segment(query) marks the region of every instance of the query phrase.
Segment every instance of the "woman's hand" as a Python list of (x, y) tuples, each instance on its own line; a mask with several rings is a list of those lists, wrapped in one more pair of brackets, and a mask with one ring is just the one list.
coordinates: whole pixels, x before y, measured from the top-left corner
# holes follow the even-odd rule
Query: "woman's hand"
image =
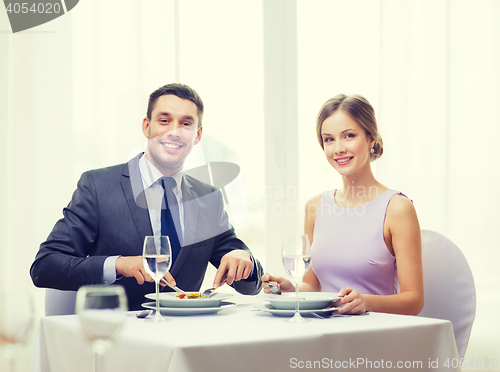
[(337, 314), (362, 314), (368, 311), (366, 303), (365, 298), (355, 290), (351, 288), (343, 288), (339, 293), (340, 300), (335, 302), (335, 306), (337, 306), (345, 304), (345, 305), (337, 310), (336, 311)]
[(295, 287), (294, 286), (290, 281), (279, 276), (273, 276), (267, 273), (261, 277), (262, 282), (262, 286), (264, 290), (264, 293), (272, 293), (269, 288), (269, 283), (274, 285), (283, 292), (288, 292), (295, 291)]

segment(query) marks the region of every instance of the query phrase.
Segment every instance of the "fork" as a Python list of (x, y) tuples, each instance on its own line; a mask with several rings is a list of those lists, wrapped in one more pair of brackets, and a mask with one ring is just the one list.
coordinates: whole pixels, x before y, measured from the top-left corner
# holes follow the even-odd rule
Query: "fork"
[(281, 291), (275, 286), (269, 283), (268, 284), (269, 289), (273, 294), (280, 295), (281, 295)]
[(317, 318), (322, 319), (328, 319), (333, 317), (333, 314), (323, 315), (321, 315), (317, 313), (313, 312), (314, 313), (310, 313)]
[(205, 297), (207, 298), (211, 297), (216, 289), (221, 287), (226, 281), (226, 279), (223, 279), (219, 285), (219, 287), (215, 288), (210, 288), (205, 290), (200, 296), (201, 297), (207, 296)]

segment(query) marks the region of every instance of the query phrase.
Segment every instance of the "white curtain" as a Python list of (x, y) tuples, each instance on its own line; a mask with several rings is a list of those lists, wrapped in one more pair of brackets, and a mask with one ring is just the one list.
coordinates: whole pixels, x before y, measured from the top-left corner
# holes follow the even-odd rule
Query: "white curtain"
[(500, 97), (500, 1), (433, 0), (413, 1), (382, 0), (380, 8), (380, 104), (378, 117), (385, 145), (385, 154), (377, 163), (377, 174), (382, 182), (405, 192), (414, 200), (422, 227), (443, 233), (460, 247), (471, 266), (477, 290), (477, 313), (466, 357), (467, 362), (477, 358), (496, 359), (500, 348), (500, 325), (496, 311), (500, 306), (500, 277), (498, 266), (500, 259), (500, 218), (498, 214), (500, 195), (498, 188), (500, 181), (499, 164), (500, 119), (498, 112)]
[[(83, 171), (127, 161), (128, 155), (145, 141), (140, 128), (146, 110), (148, 94), (165, 82), (175, 81), (175, 60), (169, 51), (174, 49), (174, 2), (150, 1), (140, 6), (138, 1), (81, 1), (73, 11), (51, 22), (20, 34), (1, 34), (1, 110), (2, 172), (1, 245), (2, 258), (1, 283), (27, 285), (30, 281), (27, 270), (41, 241), (45, 239), (71, 197), (77, 181)], [(155, 35), (160, 29), (164, 32), (159, 45), (157, 39), (148, 36), (139, 42), (140, 28), (149, 35)], [(9, 30), (6, 14), (1, 14), (2, 30)]]

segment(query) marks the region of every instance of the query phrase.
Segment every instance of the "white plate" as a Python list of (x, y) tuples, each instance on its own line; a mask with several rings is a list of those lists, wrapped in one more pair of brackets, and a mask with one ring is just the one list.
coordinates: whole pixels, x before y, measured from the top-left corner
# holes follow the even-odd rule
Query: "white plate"
[[(222, 293), (216, 293), (209, 298), (183, 299), (177, 298), (177, 293), (173, 292), (166, 293), (159, 293), (160, 303), (160, 307), (179, 308), (202, 308), (215, 307), (219, 306), (221, 301), (228, 298), (232, 296), (232, 294)], [(151, 300), (156, 301), (156, 294), (153, 293), (145, 295), (146, 298)], [(195, 292), (188, 292), (191, 293), (197, 293)]]
[[(214, 307), (194, 307), (190, 308), (168, 307), (160, 307), (160, 313), (164, 315), (183, 316), (198, 315), (209, 314), (213, 314), (225, 309), (230, 308), (236, 306), (236, 304), (231, 302), (221, 302), (220, 306)], [(155, 302), (142, 303), (142, 306), (145, 308), (155, 310), (156, 306)]]
[[(295, 313), (295, 309), (291, 310), (286, 310), (278, 309), (274, 308), (271, 304), (267, 304), (256, 307), (259, 311), (263, 311), (271, 313), (272, 315), (284, 317), (292, 317)], [(314, 309), (310, 310), (303, 310), (299, 308), (300, 315), (310, 315), (313, 313), (324, 315), (328, 315), (327, 314), (332, 312), (337, 309), (333, 308)]]
[[(338, 296), (330, 293), (318, 292), (299, 292), (299, 308), (305, 310), (323, 309), (329, 307), (331, 303), (338, 300)], [(284, 310), (295, 310), (296, 295), (293, 291), (288, 293), (284, 293), (280, 295), (270, 294), (261, 294), (257, 297), (264, 300), (269, 301), (274, 308)]]

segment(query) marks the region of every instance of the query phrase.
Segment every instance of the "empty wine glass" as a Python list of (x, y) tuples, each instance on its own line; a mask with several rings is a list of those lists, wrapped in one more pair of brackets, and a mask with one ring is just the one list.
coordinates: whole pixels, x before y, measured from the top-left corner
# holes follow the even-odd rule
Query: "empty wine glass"
[(171, 248), (169, 238), (168, 236), (146, 236), (144, 241), (143, 254), (143, 264), (146, 271), (155, 281), (156, 299), (156, 310), (155, 315), (152, 319), (156, 322), (166, 321), (169, 320), (161, 316), (159, 302), (159, 282), (169, 270), (171, 265)]
[(5, 346), (11, 372), (14, 372), (16, 367), (16, 350), (22, 343), (26, 341), (33, 326), (34, 320), (34, 311), (32, 298), (28, 292), (10, 290), (0, 291), (0, 343)]
[(84, 334), (91, 344), (95, 359), (95, 371), (98, 371), (98, 362), (101, 356), (110, 348), (120, 332), (126, 317), (125, 314), (128, 309), (126, 295), (122, 286), (114, 285), (107, 286), (99, 285), (94, 286), (85, 286), (80, 288), (77, 293), (75, 311), (79, 315), (81, 327)]
[(300, 314), (299, 309), (299, 286), (300, 282), (310, 266), (310, 245), (308, 235), (291, 235), (284, 237), (282, 251), (282, 258), (284, 267), (286, 271), (292, 278), (295, 282), (295, 291), (296, 295), (295, 310), (294, 316), (286, 322), (299, 323), (306, 321)]

